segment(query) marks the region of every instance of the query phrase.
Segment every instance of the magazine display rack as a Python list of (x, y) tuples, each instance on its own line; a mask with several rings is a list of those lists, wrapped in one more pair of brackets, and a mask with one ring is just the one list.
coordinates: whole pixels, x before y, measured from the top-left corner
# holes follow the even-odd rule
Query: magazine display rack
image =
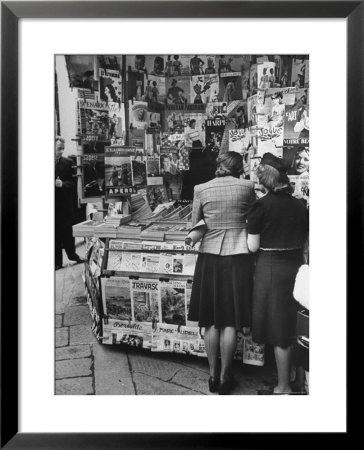
[[(123, 344), (159, 352), (170, 352), (206, 357), (203, 337), (204, 329), (199, 327), (197, 322), (191, 322), (186, 319), (192, 287), (194, 269), (198, 252), (178, 241), (151, 241), (132, 239), (117, 239), (86, 237), (86, 259), (84, 275), (85, 291), (93, 320), (92, 329), (97, 338), (104, 344)], [(264, 347), (252, 342), (251, 338), (238, 333), (238, 344), (235, 357), (244, 363), (263, 366), (264, 362)]]

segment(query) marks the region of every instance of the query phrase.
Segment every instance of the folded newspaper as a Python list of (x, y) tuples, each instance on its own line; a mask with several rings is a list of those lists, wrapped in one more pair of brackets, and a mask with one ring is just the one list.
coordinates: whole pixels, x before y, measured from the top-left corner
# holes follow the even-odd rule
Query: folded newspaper
[(192, 227), (187, 236), (185, 239), (185, 243), (190, 246), (193, 247), (197, 242), (201, 240), (205, 233), (207, 228), (205, 222), (202, 218), (194, 227)]

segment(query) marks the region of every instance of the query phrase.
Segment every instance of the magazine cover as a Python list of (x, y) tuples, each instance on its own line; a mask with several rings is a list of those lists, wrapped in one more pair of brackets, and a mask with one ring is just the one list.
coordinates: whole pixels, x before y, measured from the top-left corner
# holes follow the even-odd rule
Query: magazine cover
[(227, 122), (231, 128), (241, 129), (242, 128), (246, 128), (248, 125), (247, 106), (247, 102), (242, 100), (236, 100), (229, 103), (227, 107)]
[(122, 56), (120, 55), (101, 55), (97, 56), (97, 63), (99, 68), (114, 70), (121, 72), (122, 66)]
[(147, 188), (147, 197), (148, 203), (153, 210), (156, 207), (160, 204), (168, 202), (168, 198), (167, 191), (164, 185), (156, 186), (152, 186), (148, 185)]
[(107, 102), (120, 103), (122, 100), (122, 86), (121, 75), (119, 70), (114, 70), (99, 68), (100, 90), (100, 100)]
[(264, 352), (265, 348), (264, 344), (258, 344), (254, 342), (250, 336), (245, 336), (243, 342), (243, 363), (251, 365), (264, 366)]
[(303, 54), (302, 58), (293, 58), (292, 61), (292, 65), (291, 80), (292, 86), (294, 86), (298, 88), (300, 88), (304, 87), (305, 83), (305, 72), (306, 60), (304, 55)]
[(144, 81), (144, 71), (127, 71), (127, 75), (128, 97), (129, 101), (145, 101), (144, 92), (145, 92)]
[(163, 183), (163, 177), (161, 176), (160, 169), (160, 160), (159, 156), (147, 156), (146, 158), (147, 180), (147, 185), (154, 185), (152, 186), (164, 184)]
[(221, 146), (222, 139), (224, 132), (226, 124), (226, 118), (216, 118), (214, 119), (210, 119), (206, 120), (205, 125), (205, 137), (206, 149), (212, 152), (216, 153), (216, 157), (218, 156)]
[(147, 124), (148, 128), (152, 129), (159, 128), (160, 130), (161, 126), (161, 113), (151, 112), (148, 111), (147, 116)]
[(120, 147), (112, 146), (105, 148), (105, 173), (106, 195), (111, 196), (113, 195), (114, 187), (132, 187), (132, 177), (131, 156), (135, 155), (135, 147)]
[(213, 103), (207, 103), (206, 108), (206, 118), (209, 119), (219, 118), (226, 117), (227, 113), (227, 102), (215, 102)]
[(242, 100), (243, 96), (242, 91), (242, 82), (241, 71), (237, 72), (222, 73), (220, 74), (219, 95), (219, 99), (220, 101), (229, 103), (234, 100)]
[(88, 141), (109, 140), (109, 109), (106, 102), (100, 102), (89, 100), (78, 99), (78, 114), (79, 130), (82, 140)]
[(237, 129), (229, 130), (229, 151), (234, 151), (243, 155), (245, 154), (250, 146), (251, 137), (249, 127), (244, 129)]
[(186, 285), (186, 303), (185, 301), (186, 307), (186, 325), (192, 327), (198, 327), (198, 322), (192, 321), (187, 320), (190, 304), (192, 288), (192, 280), (187, 280)]
[(301, 147), (296, 146), (292, 147), (284, 147), (283, 152), (283, 158), (288, 169), (288, 175), (301, 175), (308, 174), (309, 170), (310, 156), (309, 147), (299, 146)]
[(133, 156), (131, 157), (132, 171), (132, 182), (133, 186), (138, 187), (143, 187), (147, 185), (146, 161), (146, 158), (142, 156)]
[(257, 94), (255, 94), (247, 98), (247, 109), (248, 123), (249, 127), (257, 125), (257, 116), (258, 110), (257, 112), (258, 106), (258, 98)]
[(248, 95), (249, 95), (250, 83), (250, 76), (251, 56), (249, 55), (245, 55), (247, 56), (242, 56), (241, 70), (242, 78), (242, 89), (243, 99), (247, 99)]
[(164, 55), (146, 55), (145, 60), (145, 65), (146, 71), (148, 76), (152, 75), (153, 76), (161, 77), (165, 76), (165, 64), (166, 56)]
[(190, 77), (174, 76), (166, 79), (166, 100), (165, 100), (167, 107), (171, 107), (178, 106), (182, 108), (189, 102), (190, 96)]
[(111, 319), (103, 319), (103, 329), (104, 335), (103, 342), (107, 344), (125, 344), (134, 347), (149, 349), (151, 349), (152, 343), (152, 325), (148, 323), (144, 323)]
[(176, 353), (186, 354), (191, 355), (196, 355), (198, 351), (198, 347), (196, 344), (200, 339), (199, 327), (184, 326), (180, 326), (177, 331), (176, 335), (173, 339), (172, 344), (172, 351)]
[[(167, 109), (165, 112), (164, 117), (165, 117), (164, 128), (165, 131), (171, 134), (182, 134), (184, 133), (184, 110)], [(184, 135), (183, 134), (183, 139), (184, 139)]]
[(106, 278), (102, 277), (101, 280), (103, 304), (104, 308), (104, 313), (109, 319), (126, 320), (131, 320), (132, 314), (130, 288), (130, 279), (127, 277), (114, 277)]
[(218, 101), (219, 87), (219, 78), (217, 74), (213, 75), (206, 75), (192, 76), (191, 80), (190, 91), (190, 104), (204, 104), (213, 102)]
[(244, 60), (244, 57), (240, 55), (217, 55), (216, 58), (216, 64), (218, 69), (218, 73), (220, 77), (224, 73), (238, 72), (241, 76), (242, 69), (242, 65)]
[(310, 64), (309, 63), (309, 59), (306, 59), (305, 62), (305, 74), (304, 83), (305, 87), (308, 87), (309, 85), (309, 68)]
[(148, 322), (161, 321), (160, 292), (160, 282), (155, 279), (143, 279), (141, 278), (137, 280), (131, 280), (131, 294), (132, 298), (133, 320), (137, 322)]
[(125, 123), (125, 109), (123, 103), (116, 103), (108, 102), (109, 116), (109, 126), (108, 133), (110, 140), (114, 140), (120, 139), (125, 142), (125, 136), (126, 132)]
[(261, 159), (261, 157), (253, 157), (255, 158), (250, 158), (250, 180), (254, 182), (255, 184), (259, 184), (258, 177), (257, 179), (256, 172), (258, 167), (259, 167)]
[(205, 113), (188, 112), (184, 112), (184, 123), (185, 145), (188, 147), (203, 147), (205, 144)]
[(173, 352), (173, 340), (176, 339), (178, 326), (177, 325), (173, 325), (162, 323), (157, 323), (153, 332), (152, 341), (152, 345), (151, 350), (155, 352)]
[(90, 55), (65, 55), (66, 63), (69, 78), (70, 88), (81, 88), (93, 90), (98, 90), (98, 83), (96, 80), (94, 69), (94, 56)]
[(306, 173), (305, 173), (301, 175), (288, 175), (290, 182), (294, 189), (293, 196), (304, 201), (306, 207), (310, 206), (309, 205), (309, 175), (307, 171)]
[(152, 103), (164, 103), (166, 96), (166, 78), (162, 76), (157, 76), (149, 74), (145, 75), (144, 86), (144, 101)]
[(167, 57), (166, 64), (171, 61), (171, 72), (171, 76), (177, 77), (178, 76), (190, 76), (190, 56), (188, 55), (167, 55)]
[(104, 154), (84, 154), (81, 159), (82, 163), (82, 188), (83, 198), (92, 197), (97, 197), (101, 196), (105, 194), (105, 185), (104, 181), (105, 171), (104, 158)]
[[(186, 325), (186, 311), (185, 300), (186, 282), (178, 280), (171, 280), (167, 281), (161, 281), (160, 288), (162, 315), (162, 321), (169, 324), (182, 325)], [(177, 258), (174, 258), (174, 265)]]
[(143, 75), (143, 74), (147, 73), (146, 64), (146, 55), (126, 55), (126, 68), (128, 73), (138, 73)]
[(309, 146), (309, 110), (308, 105), (304, 105), (299, 102), (295, 105), (289, 108), (286, 108), (284, 118), (284, 145), (295, 146), (293, 145), (304, 146)]
[(275, 87), (277, 82), (276, 80), (275, 71), (275, 62), (266, 61), (260, 64), (257, 64), (257, 71), (258, 89), (263, 89), (263, 90), (271, 87)]
[(144, 129), (147, 127), (147, 103), (143, 101), (129, 101), (129, 123), (131, 128)]
[(190, 68), (191, 76), (194, 76), (206, 74), (217, 74), (215, 59), (215, 55), (195, 55), (190, 58)]
[(257, 64), (251, 64), (250, 69), (249, 79), (250, 85), (250, 94), (253, 95), (257, 92)]
[(173, 176), (178, 175), (178, 160), (179, 154), (177, 146), (170, 146), (166, 147), (160, 147), (160, 163), (161, 175), (163, 176), (167, 175), (168, 176)]
[(265, 152), (269, 152), (278, 157), (282, 157), (283, 151), (283, 126), (277, 127), (267, 125), (263, 128), (259, 128), (257, 131), (258, 144), (257, 151), (257, 156), (263, 156)]

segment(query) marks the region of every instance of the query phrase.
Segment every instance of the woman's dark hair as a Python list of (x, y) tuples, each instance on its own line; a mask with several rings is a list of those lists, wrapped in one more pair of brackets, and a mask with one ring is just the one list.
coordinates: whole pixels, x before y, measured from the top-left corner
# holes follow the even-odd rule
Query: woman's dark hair
[(216, 161), (217, 165), (217, 169), (215, 173), (215, 177), (233, 176), (238, 177), (243, 171), (243, 158), (238, 152), (228, 151), (218, 157)]
[(302, 105), (304, 106), (301, 106), (298, 110), (297, 119), (298, 123), (302, 118), (303, 114), (306, 110), (306, 106)]
[(192, 124), (197, 122), (196, 121), (195, 119), (191, 119), (189, 123), (190, 128)]
[[(106, 86), (105, 84), (104, 92), (106, 88), (108, 88), (113, 102), (117, 102), (118, 100), (115, 90), (112, 84), (107, 84)], [(106, 101), (108, 100), (107, 94), (105, 93), (106, 92), (102, 93), (103, 100)]]
[(279, 170), (267, 164), (259, 164), (256, 174), (260, 184), (262, 184), (268, 191), (279, 192), (284, 192), (293, 193), (294, 190), (286, 173)]

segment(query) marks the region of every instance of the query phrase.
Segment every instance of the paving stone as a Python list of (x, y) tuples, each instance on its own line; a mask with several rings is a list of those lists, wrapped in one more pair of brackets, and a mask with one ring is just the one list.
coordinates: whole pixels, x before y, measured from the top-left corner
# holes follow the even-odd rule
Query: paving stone
[(92, 331), (90, 325), (73, 325), (75, 326), (70, 326), (70, 345), (91, 344), (89, 343), (97, 342), (97, 340)]
[(62, 327), (63, 319), (63, 315), (61, 314), (57, 314), (56, 317), (55, 324), (56, 328)]
[(56, 328), (56, 347), (61, 347), (69, 345), (69, 332), (68, 327), (63, 327), (61, 328)]
[(92, 358), (84, 358), (80, 359), (74, 359), (68, 360), (56, 361), (56, 379), (68, 378), (92, 375), (91, 368), (92, 362)]
[(60, 380), (56, 380), (56, 395), (87, 395), (94, 394), (93, 384), (92, 383), (92, 377), (84, 377), (80, 378), (72, 378)]
[(129, 354), (129, 358), (131, 366), (133, 372), (140, 373), (148, 375), (152, 375), (165, 381), (172, 379), (177, 372), (183, 367), (179, 364), (166, 360), (161, 360), (153, 354), (139, 354), (135, 353), (133, 354)]
[(208, 383), (209, 374), (199, 371), (201, 370), (196, 370), (188, 368), (182, 368), (176, 373), (170, 381), (171, 383), (175, 383), (184, 387), (190, 390), (196, 391), (197, 393), (204, 394), (209, 394)]
[(135, 391), (131, 373), (129, 368), (128, 357), (121, 345), (114, 346), (97, 343), (92, 345), (92, 349), (94, 357), (94, 365), (95, 391), (96, 395), (135, 395)]
[(68, 307), (65, 309), (64, 322), (64, 326), (77, 325), (92, 325), (92, 320), (89, 307), (86, 305), (82, 306), (74, 307)]
[(137, 373), (133, 375), (133, 379), (136, 386), (137, 395), (201, 395), (200, 393), (177, 385), (170, 382), (166, 382), (155, 377)]
[(68, 306), (72, 307), (75, 306), (81, 306), (86, 305), (87, 301), (87, 299), (84, 293), (85, 289), (83, 284), (80, 291), (80, 293), (76, 294), (74, 290), (72, 293), (72, 296), (69, 301)]
[(56, 304), (56, 314), (64, 314), (66, 306), (67, 306), (67, 303), (63, 303), (62, 301), (57, 301)]
[(81, 345), (79, 346), (72, 346), (64, 347), (56, 349), (56, 360), (74, 359), (79, 358), (86, 358), (91, 356), (91, 350), (89, 345)]

